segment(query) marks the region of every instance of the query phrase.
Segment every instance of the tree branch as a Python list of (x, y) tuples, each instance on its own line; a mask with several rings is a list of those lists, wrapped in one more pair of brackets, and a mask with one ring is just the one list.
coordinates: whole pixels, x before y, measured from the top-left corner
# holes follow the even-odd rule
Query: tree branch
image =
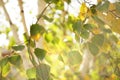
[(37, 19), (36, 23), (38, 23), (38, 22), (41, 18), (46, 10), (50, 5), (52, 2), (48, 3), (48, 4), (43, 10), (40, 14), (38, 18)]
[(88, 4), (90, 6), (95, 5), (91, 3), (93, 2), (91, 1), (90, 1), (84, 0), (84, 3)]
[(28, 32), (26, 24), (24, 12), (23, 5), (23, 1), (22, 0), (18, 0), (21, 12), (20, 10), (20, 13), (21, 15), (24, 28), (24, 30), (27, 34), (28, 36)]
[(16, 43), (19, 43), (20, 41), (18, 37), (17, 30), (15, 26), (15, 23), (14, 25), (11, 19), (5, 6), (3, 0), (1, 0), (2, 6), (4, 10), (6, 17), (9, 23), (13, 33), (13, 35), (15, 38)]

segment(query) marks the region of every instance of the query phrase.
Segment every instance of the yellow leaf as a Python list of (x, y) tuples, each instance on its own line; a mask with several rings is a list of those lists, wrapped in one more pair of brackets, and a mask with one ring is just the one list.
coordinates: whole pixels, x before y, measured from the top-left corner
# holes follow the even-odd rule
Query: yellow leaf
[(80, 20), (83, 20), (81, 21), (85, 20), (85, 14), (81, 14), (80, 12)]
[(38, 41), (40, 38), (40, 33), (39, 33), (35, 35), (33, 35), (30, 37), (36, 41)]
[(112, 2), (109, 6), (109, 10), (115, 10), (116, 8), (114, 4)]
[(88, 9), (85, 3), (82, 3), (81, 7), (80, 8), (80, 12), (83, 13), (87, 13)]
[(80, 8), (80, 14), (79, 15), (81, 20), (83, 21), (86, 17), (86, 15), (88, 11), (88, 9), (85, 3), (82, 3), (81, 7)]

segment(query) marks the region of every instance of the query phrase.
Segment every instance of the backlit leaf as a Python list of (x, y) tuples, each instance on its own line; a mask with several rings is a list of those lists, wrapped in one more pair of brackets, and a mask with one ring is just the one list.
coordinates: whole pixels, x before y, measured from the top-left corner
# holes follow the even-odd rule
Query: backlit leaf
[(53, 36), (52, 33), (46, 33), (45, 35), (45, 39), (47, 42), (51, 42), (53, 40)]
[(10, 70), (10, 64), (8, 63), (2, 67), (2, 76), (5, 77), (9, 74)]
[(36, 69), (34, 67), (32, 68), (27, 69), (26, 73), (28, 78), (31, 79), (35, 79), (36, 77)]

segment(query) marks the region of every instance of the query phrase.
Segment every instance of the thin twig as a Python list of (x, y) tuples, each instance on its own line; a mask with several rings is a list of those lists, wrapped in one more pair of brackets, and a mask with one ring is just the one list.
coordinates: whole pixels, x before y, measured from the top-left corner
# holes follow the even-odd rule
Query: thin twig
[(117, 10), (109, 10), (110, 13), (114, 16), (118, 18), (120, 18), (120, 15), (118, 15), (115, 13), (113, 13)]
[(19, 2), (20, 10), (21, 12), (20, 13), (21, 15), (24, 28), (24, 30), (28, 35), (27, 25), (26, 24), (24, 12), (23, 5), (23, 1), (22, 0), (18, 0)]
[(80, 4), (83, 4), (78, 0), (76, 1)]
[(94, 3), (93, 5), (91, 1), (84, 0), (84, 3), (88, 4), (90, 6), (94, 5)]
[(52, 2), (48, 3), (48, 4), (43, 10), (39, 16), (36, 22), (37, 24), (38, 22), (41, 18), (46, 10), (50, 5)]
[(15, 23), (14, 25), (11, 19), (5, 6), (3, 0), (1, 0), (2, 6), (4, 10), (6, 17), (9, 23), (13, 33), (14, 38), (15, 36), (15, 40), (18, 44), (20, 41), (18, 37), (17, 30), (15, 26)]

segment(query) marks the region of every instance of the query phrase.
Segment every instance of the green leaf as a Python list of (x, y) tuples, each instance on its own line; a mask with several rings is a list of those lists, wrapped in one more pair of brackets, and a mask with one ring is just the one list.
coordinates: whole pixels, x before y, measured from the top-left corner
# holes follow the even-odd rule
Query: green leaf
[(8, 57), (6, 57), (0, 60), (0, 66), (2, 67), (8, 63)]
[(74, 23), (72, 27), (73, 27), (73, 31), (77, 32), (79, 34), (81, 30), (82, 26), (82, 22), (80, 21), (78, 21)]
[(88, 39), (89, 35), (89, 32), (87, 30), (83, 29), (82, 28), (80, 36), (85, 39)]
[(88, 46), (91, 53), (92, 54), (95, 56), (99, 53), (99, 48), (93, 43), (88, 43)]
[(27, 69), (26, 73), (28, 78), (31, 79), (35, 79), (36, 77), (36, 68), (35, 67)]
[(49, 78), (50, 71), (50, 67), (48, 65), (44, 64), (39, 64), (41, 65), (37, 66), (36, 71), (36, 76), (37, 80), (48, 80)]
[(5, 77), (9, 74), (10, 70), (10, 64), (8, 63), (2, 67), (2, 76)]
[(78, 51), (74, 50), (72, 52), (71, 50), (68, 54), (68, 62), (72, 65), (76, 64), (80, 64), (82, 60), (82, 57)]
[(10, 56), (9, 58), (9, 62), (15, 66), (17, 67), (21, 67), (20, 66), (22, 63), (22, 59), (20, 55), (15, 54), (15, 55)]
[(100, 47), (103, 45), (104, 39), (104, 35), (100, 34), (95, 35), (92, 39), (92, 42), (96, 45)]
[(45, 30), (41, 25), (37, 24), (32, 24), (30, 27), (30, 35), (33, 36), (39, 33), (43, 34)]
[(107, 11), (109, 7), (110, 2), (107, 0), (103, 1), (102, 2), (98, 4), (96, 9), (103, 12), (103, 11)]
[(26, 47), (23, 45), (20, 45), (16, 46), (12, 46), (12, 50), (13, 49), (16, 51), (21, 51)]
[(9, 39), (9, 47), (10, 47), (16, 44), (15, 37), (13, 36), (12, 35)]
[(46, 51), (44, 49), (36, 48), (34, 52), (37, 58), (41, 60), (43, 60), (46, 54)]
[(83, 27), (87, 30), (92, 30), (95, 26), (96, 25), (92, 24), (87, 23), (89, 24), (84, 24), (84, 26)]

